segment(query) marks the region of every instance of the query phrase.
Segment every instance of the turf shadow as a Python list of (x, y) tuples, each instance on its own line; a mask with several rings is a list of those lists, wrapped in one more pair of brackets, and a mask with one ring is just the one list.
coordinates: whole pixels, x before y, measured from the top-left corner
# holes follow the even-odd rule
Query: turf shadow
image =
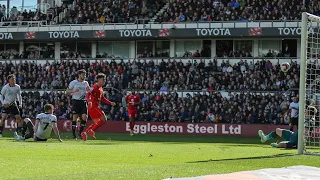
[(84, 145), (90, 145), (88, 146), (95, 145), (105, 145), (103, 146), (112, 145), (118, 145), (123, 143), (114, 142), (110, 142), (106, 141), (107, 142), (99, 142), (95, 143), (97, 142), (93, 143), (84, 143)]
[(199, 161), (185, 162), (188, 163), (202, 163), (215, 162), (228, 161), (245, 160), (263, 159), (276, 158), (287, 157), (292, 156), (296, 156), (293, 154), (287, 153), (283, 153), (281, 154), (268, 156), (264, 156), (250, 157), (238, 158), (222, 159), (212, 160), (214, 159)]
[(154, 135), (148, 134), (146, 135), (138, 134), (134, 136), (130, 136), (126, 134), (108, 134), (96, 133), (97, 139), (105, 139), (106, 137), (116, 141), (127, 141), (137, 142), (141, 141), (148, 142), (158, 142), (183, 144), (184, 143), (212, 143), (245, 144), (257, 144), (260, 142), (259, 139), (250, 137), (240, 137), (242, 138), (231, 136), (203, 136), (181, 135)]
[[(125, 141), (126, 143), (131, 142), (161, 142), (171, 144), (179, 144), (202, 143), (208, 143), (235, 144), (239, 144), (237, 145), (246, 144), (260, 144), (259, 138), (249, 137), (241, 137), (241, 138), (234, 136), (206, 136), (184, 135), (164, 135), (142, 134), (138, 134), (134, 136), (130, 136), (129, 134), (119, 134), (101, 133), (97, 133), (96, 135), (98, 140), (104, 140), (108, 141), (109, 138), (113, 141)], [(70, 133), (61, 133), (61, 136), (63, 140), (72, 140)], [(3, 138), (5, 139), (0, 138), (0, 142), (2, 140), (8, 141), (8, 138)], [(10, 137), (9, 133), (5, 132), (6, 137)], [(54, 135), (53, 138), (55, 138)]]
[[(257, 147), (262, 148), (266, 147), (265, 144), (223, 144), (223, 146), (228, 147), (247, 147), (245, 148), (250, 147)], [(269, 149), (269, 146), (268, 147)]]

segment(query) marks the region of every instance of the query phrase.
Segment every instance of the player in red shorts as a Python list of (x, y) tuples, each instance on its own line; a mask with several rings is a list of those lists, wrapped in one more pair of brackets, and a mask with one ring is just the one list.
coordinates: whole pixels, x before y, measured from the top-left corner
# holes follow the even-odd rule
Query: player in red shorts
[(126, 100), (128, 104), (128, 113), (130, 124), (130, 135), (133, 136), (134, 134), (133, 130), (134, 132), (135, 121), (138, 117), (138, 105), (140, 104), (141, 100), (139, 96), (133, 91), (132, 93), (126, 96)]
[(103, 92), (102, 86), (105, 84), (106, 79), (106, 75), (102, 73), (99, 73), (96, 77), (97, 82), (92, 88), (86, 95), (86, 99), (88, 103), (88, 113), (93, 121), (95, 122), (89, 126), (81, 135), (82, 138), (85, 142), (87, 139), (87, 135), (89, 135), (96, 139), (95, 135), (95, 131), (104, 124), (107, 119), (104, 112), (103, 112), (99, 106), (100, 102), (101, 101), (107, 104), (114, 106), (116, 105), (115, 103), (110, 101), (104, 97)]

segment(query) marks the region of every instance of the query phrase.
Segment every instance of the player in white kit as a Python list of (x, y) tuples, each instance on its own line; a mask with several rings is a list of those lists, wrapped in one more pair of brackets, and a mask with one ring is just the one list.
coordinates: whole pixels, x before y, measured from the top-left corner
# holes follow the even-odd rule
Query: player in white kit
[[(19, 106), (21, 109), (22, 105), (22, 101), (20, 85), (16, 84), (16, 79), (15, 75), (12, 74), (7, 77), (8, 83), (2, 88), (0, 96), (0, 100), (1, 104), (3, 107), (2, 116), (0, 124), (0, 137), (2, 137), (3, 127), (4, 123), (7, 118), (8, 114), (10, 114), (14, 116), (17, 122), (17, 127), (16, 132), (20, 133), (22, 128), (23, 122), (20, 113)], [(16, 100), (18, 100), (19, 105), (18, 105)]]
[(298, 97), (295, 97), (293, 102), (290, 103), (289, 108), (289, 109), (291, 113), (290, 116), (291, 114), (291, 121), (289, 127), (290, 125), (290, 131), (293, 131), (294, 126), (296, 125), (298, 129), (298, 124), (299, 110), (299, 106)]
[(86, 75), (86, 70), (82, 69), (78, 71), (78, 76), (76, 80), (71, 81), (66, 91), (68, 93), (66, 94), (71, 94), (72, 98), (72, 112), (73, 116), (72, 127), (73, 138), (75, 139), (77, 138), (76, 134), (77, 124), (77, 120), (80, 115), (81, 122), (80, 120), (79, 136), (85, 128), (88, 116), (87, 107), (87, 103), (85, 99), (86, 94), (90, 89), (89, 82), (85, 81)]
[(45, 112), (45, 113), (38, 114), (36, 117), (35, 129), (34, 140), (39, 141), (47, 141), (48, 138), (50, 138), (52, 130), (54, 131), (59, 141), (62, 142), (57, 125), (57, 118), (54, 114), (53, 116), (54, 106), (51, 104), (46, 104), (44, 108)]
[[(33, 129), (35, 130), (33, 137), (35, 141), (47, 141), (48, 138), (50, 138), (52, 130), (54, 131), (59, 141), (62, 142), (57, 125), (57, 119), (55, 115), (53, 115), (54, 107), (52, 104), (46, 104), (44, 108), (45, 112), (45, 113), (38, 114), (36, 117), (36, 124), (34, 128), (33, 125), (30, 119), (28, 118), (27, 117), (24, 121), (26, 126), (23, 128), (23, 132), (24, 136), (19, 136), (15, 133), (15, 139), (18, 140), (25, 140), (31, 138), (32, 136)], [(28, 131), (28, 133), (25, 132)]]

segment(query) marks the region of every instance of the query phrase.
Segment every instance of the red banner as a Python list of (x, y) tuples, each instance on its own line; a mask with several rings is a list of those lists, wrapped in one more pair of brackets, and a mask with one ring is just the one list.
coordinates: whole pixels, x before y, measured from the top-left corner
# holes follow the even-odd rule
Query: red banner
[[(277, 128), (281, 128), (288, 129), (288, 125), (276, 125), (254, 124), (219, 124), (197, 123), (176, 123), (154, 122), (137, 122), (135, 128), (135, 133), (144, 134), (165, 134), (188, 135), (198, 135), (221, 136), (235, 136), (256, 137), (258, 130), (262, 130), (266, 133), (273, 131)], [(107, 121), (104, 126), (99, 129), (98, 128), (98, 132), (113, 133), (127, 133), (131, 130), (129, 128), (129, 123), (121, 121), (120, 122), (112, 121)], [(58, 120), (58, 127), (61, 132), (70, 132), (72, 124), (70, 120)], [(15, 121), (9, 120), (5, 122), (4, 128), (9, 130), (10, 129), (15, 129), (16, 125)], [(91, 120), (87, 126), (92, 123)]]

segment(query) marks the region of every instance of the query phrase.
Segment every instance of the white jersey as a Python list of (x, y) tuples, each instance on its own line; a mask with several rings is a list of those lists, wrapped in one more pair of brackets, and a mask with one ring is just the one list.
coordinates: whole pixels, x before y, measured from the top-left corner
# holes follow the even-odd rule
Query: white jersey
[(68, 87), (68, 89), (73, 90), (77, 90), (79, 91), (71, 94), (72, 95), (72, 99), (77, 100), (85, 100), (86, 92), (88, 91), (85, 89), (89, 88), (89, 83), (86, 81), (81, 82), (77, 80), (72, 80), (74, 81), (71, 81)]
[(39, 122), (38, 121), (38, 126), (36, 132), (36, 137), (42, 139), (46, 139), (50, 138), (53, 126), (54, 125), (52, 124), (57, 122), (57, 117), (55, 115), (51, 114), (41, 113), (36, 116), (36, 118)]
[(18, 100), (20, 106), (22, 103), (22, 99), (20, 86), (17, 84), (13, 85), (15, 86), (11, 86), (8, 84), (6, 84), (2, 89), (1, 91), (0, 100), (2, 104), (7, 104), (9, 106), (15, 104), (16, 104), (16, 100)]
[(299, 103), (291, 102), (289, 108), (291, 111), (291, 118), (298, 118), (298, 116), (299, 110), (293, 109), (293, 107), (299, 109)]

